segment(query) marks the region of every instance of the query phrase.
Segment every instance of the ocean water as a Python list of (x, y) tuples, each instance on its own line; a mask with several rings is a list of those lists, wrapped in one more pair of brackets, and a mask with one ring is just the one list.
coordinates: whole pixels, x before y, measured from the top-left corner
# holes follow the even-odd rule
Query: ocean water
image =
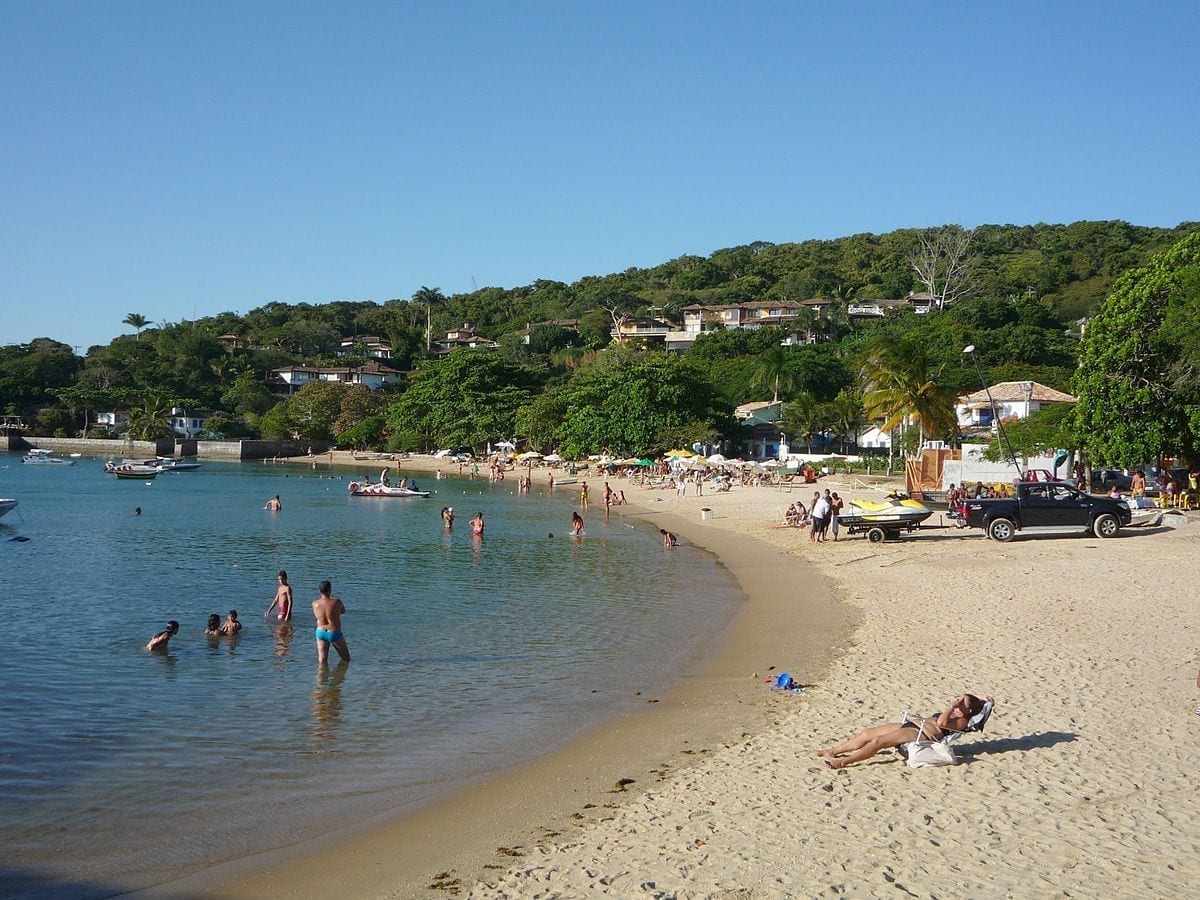
[[(586, 536), (568, 538), (572, 493), (514, 495), (515, 484), (417, 477), (430, 500), (350, 498), (344, 476), (285, 466), (207, 462), (196, 472), (162, 474), (154, 482), (118, 481), (86, 457), (72, 467), (25, 467), (17, 454), (0, 454), (0, 494), (22, 504), (0, 521), (0, 576), (5, 587), (7, 643), (0, 661), (0, 895), (93, 897), (151, 885), (257, 852), (278, 848), (435, 797), (448, 786), (535, 756), (593, 724), (643, 704), (718, 636), (740, 599), (732, 580), (710, 556), (686, 547), (666, 552), (650, 527), (586, 510)], [(326, 578), (348, 607), (343, 623), (353, 660), (347, 667), (317, 668), (309, 604)], [(279, 568), (287, 570), (297, 598), (293, 625), (280, 627), (264, 620)], [(236, 639), (204, 637), (205, 617), (237, 608), (246, 628)], [(182, 623), (166, 654), (145, 652), (144, 643), (171, 618)], [(466, 521), (481, 510), (489, 523), (482, 542), (473, 538)], [(453, 532), (442, 530), (439, 512), (444, 504), (456, 508)], [(279, 514), (261, 508), (276, 493), (284, 500)]]

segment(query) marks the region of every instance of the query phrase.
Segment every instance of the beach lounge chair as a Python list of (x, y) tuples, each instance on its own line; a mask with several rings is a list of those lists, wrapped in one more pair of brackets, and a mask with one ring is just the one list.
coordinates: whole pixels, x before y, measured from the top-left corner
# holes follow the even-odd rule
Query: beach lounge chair
[[(951, 745), (962, 734), (982, 732), (994, 707), (993, 698), (984, 698), (983, 708), (968, 720), (966, 727), (960, 732), (944, 730), (948, 732), (941, 739), (936, 741), (925, 738), (923, 721), (919, 727), (917, 740), (902, 744), (895, 748), (895, 752), (906, 759), (909, 767), (916, 768), (930, 766), (954, 765), (958, 762)], [(904, 724), (910, 720), (907, 710), (901, 720)]]

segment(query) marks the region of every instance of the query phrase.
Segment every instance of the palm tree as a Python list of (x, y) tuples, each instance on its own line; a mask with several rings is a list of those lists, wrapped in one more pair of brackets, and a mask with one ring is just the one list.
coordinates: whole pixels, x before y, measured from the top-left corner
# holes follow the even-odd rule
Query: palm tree
[(150, 320), (145, 316), (139, 313), (130, 313), (122, 320), (122, 324), (126, 324), (137, 329), (135, 340), (140, 340), (140, 332), (146, 325), (150, 324)]
[(843, 390), (828, 404), (829, 416), (834, 430), (841, 436), (841, 453), (846, 454), (848, 436), (857, 434), (864, 421), (862, 399), (860, 395), (848, 390)]
[(773, 393), (772, 403), (778, 402), (781, 391), (788, 394), (796, 389), (799, 381), (797, 373), (788, 365), (789, 361), (787, 350), (781, 346), (776, 346), (758, 355), (758, 363), (750, 381), (750, 387), (758, 389), (771, 389)]
[(868, 416), (873, 420), (883, 419), (882, 430), (890, 430), (900, 424), (903, 431), (915, 421), (920, 430), (919, 435), (922, 444), (926, 434), (942, 434), (952, 431), (956, 424), (953, 394), (938, 383), (941, 367), (932, 372), (924, 345), (915, 339), (884, 338), (873, 343), (867, 352), (860, 369), (864, 385), (863, 405)]
[(786, 433), (790, 433), (797, 438), (805, 438), (808, 448), (808, 452), (812, 454), (813, 435), (821, 430), (825, 416), (825, 412), (813, 396), (807, 393), (801, 393), (785, 405), (780, 423)]
[(153, 440), (157, 438), (169, 436), (172, 432), (167, 419), (174, 404), (166, 394), (160, 391), (147, 391), (143, 397), (141, 405), (130, 408), (128, 422), (128, 435), (131, 440)]
[(431, 348), (432, 320), (432, 309), (433, 305), (442, 306), (446, 303), (446, 298), (439, 288), (431, 288), (423, 286), (412, 296), (412, 302), (426, 305), (427, 319), (425, 335), (426, 339), (426, 350), (428, 353)]

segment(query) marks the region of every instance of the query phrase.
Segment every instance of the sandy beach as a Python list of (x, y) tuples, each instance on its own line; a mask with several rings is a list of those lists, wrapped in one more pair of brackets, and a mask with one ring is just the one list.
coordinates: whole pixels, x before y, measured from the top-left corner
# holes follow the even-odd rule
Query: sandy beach
[[(1003, 546), (972, 532), (930, 529), (901, 542), (870, 545), (861, 537), (812, 546), (805, 531), (772, 527), (791, 499), (811, 499), (811, 489), (738, 488), (728, 494), (682, 497), (616, 482), (631, 502), (612, 514), (641, 516), (718, 555), (745, 593), (745, 606), (716, 650), (646, 711), (604, 726), (540, 760), (485, 780), (424, 811), (306, 847), (282, 849), (277, 860), (249, 859), (207, 896), (301, 896), (334, 870), (343, 896), (433, 896), (446, 892), (477, 897), (771, 897), (884, 894), (1001, 896), (1056, 895), (1184, 896), (1200, 875), (1198, 802), (1186, 779), (1200, 764), (1194, 570), (1200, 522), (1177, 529), (1128, 530), (1113, 541), (1082, 537), (1024, 538)], [(834, 773), (813, 751), (908, 710), (933, 713), (965, 690), (994, 695), (998, 704), (985, 733), (958, 742), (959, 767), (911, 770), (887, 755)], [(768, 691), (762, 679), (785, 668), (808, 686), (801, 696)], [(426, 459), (392, 462), (393, 474), (427, 471), (439, 462)], [(822, 481), (834, 490), (872, 495), (868, 487)], [(374, 474), (383, 463), (345, 461)], [(183, 883), (155, 893), (188, 893)]]

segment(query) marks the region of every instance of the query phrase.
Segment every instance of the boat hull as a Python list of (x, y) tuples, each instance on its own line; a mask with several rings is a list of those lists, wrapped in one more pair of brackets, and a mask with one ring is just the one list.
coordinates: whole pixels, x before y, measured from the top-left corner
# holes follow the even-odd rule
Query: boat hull
[(394, 487), (376, 484), (364, 485), (353, 481), (348, 488), (352, 496), (365, 497), (419, 498), (427, 498), (431, 496), (431, 491), (414, 491), (407, 488)]

